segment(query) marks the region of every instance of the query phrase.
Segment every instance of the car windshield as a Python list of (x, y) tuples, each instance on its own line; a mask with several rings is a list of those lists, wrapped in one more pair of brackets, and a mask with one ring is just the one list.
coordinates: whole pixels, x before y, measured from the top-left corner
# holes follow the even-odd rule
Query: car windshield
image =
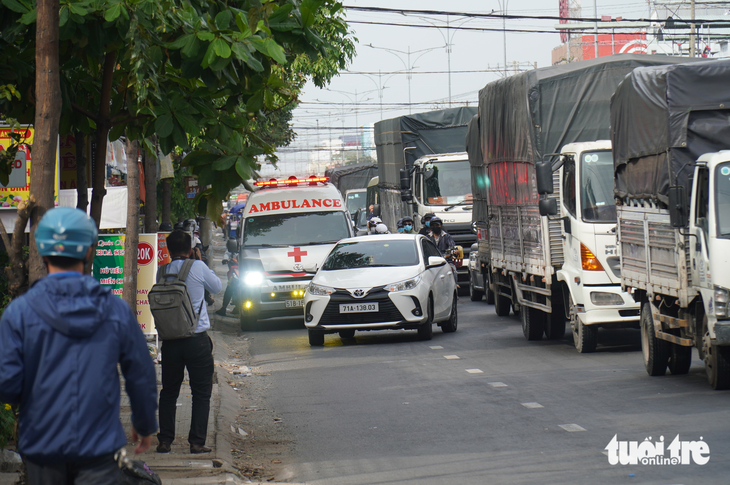
[(730, 236), (730, 163), (722, 163), (716, 169), (715, 177), (716, 183), (716, 194), (717, 232), (718, 236)]
[(585, 152), (581, 153), (581, 206), (584, 222), (616, 222), (617, 217), (614, 199), (613, 186), (614, 181), (612, 152), (608, 150)]
[(389, 267), (410, 266), (418, 264), (418, 254), (415, 240), (384, 240), (376, 236), (371, 236), (371, 240), (365, 241), (341, 243), (334, 248), (325, 261), (322, 270), (337, 270), (368, 267)]
[(468, 160), (460, 160), (449, 162), (438, 162), (428, 163), (424, 165), (424, 194), (427, 205), (448, 205), (472, 201), (471, 190), (471, 183), (470, 168)]
[(363, 190), (363, 192), (356, 192), (347, 194), (346, 206), (348, 211), (353, 215), (359, 209), (365, 207), (366, 201), (366, 194)]
[(282, 214), (247, 217), (245, 221), (243, 239), (243, 246), (283, 246), (302, 245), (322, 243), (333, 243), (350, 236), (348, 227), (351, 223), (346, 212), (340, 211)]

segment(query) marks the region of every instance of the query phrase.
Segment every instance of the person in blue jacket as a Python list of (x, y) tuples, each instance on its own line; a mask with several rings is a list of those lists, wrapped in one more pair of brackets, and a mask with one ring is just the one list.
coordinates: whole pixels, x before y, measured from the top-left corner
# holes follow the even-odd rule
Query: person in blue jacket
[(128, 443), (120, 420), (120, 382), (117, 364), (121, 368), (132, 409), (132, 439), (139, 442), (134, 452), (139, 453), (146, 451), (158, 426), (156, 418), (157, 387), (154, 366), (135, 316), (126, 303), (83, 272), (84, 264), (96, 250), (97, 229), (93, 220), (81, 210), (69, 208), (55, 208), (46, 213), (35, 229), (35, 243), (48, 271), (48, 276), (37, 280), (25, 294), (13, 300), (0, 318), (0, 401), (19, 406), (18, 449), (26, 460), (27, 476), (29, 484), (116, 484), (121, 476), (113, 455)]

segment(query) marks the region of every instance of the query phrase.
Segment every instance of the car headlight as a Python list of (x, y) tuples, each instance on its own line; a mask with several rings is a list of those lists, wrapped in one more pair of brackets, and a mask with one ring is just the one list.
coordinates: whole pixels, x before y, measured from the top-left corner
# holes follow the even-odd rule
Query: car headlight
[(415, 288), (421, 281), (421, 277), (417, 275), (417, 277), (410, 279), (391, 284), (384, 287), (387, 291), (392, 292), (411, 290)]
[(244, 285), (249, 286), (260, 286), (264, 280), (264, 275), (260, 272), (253, 271), (249, 272), (246, 272), (243, 277), (243, 281)]
[(730, 299), (730, 292), (728, 289), (715, 285), (714, 288), (714, 310), (716, 318), (727, 318), (728, 307), (728, 303)]
[(307, 290), (311, 295), (320, 296), (327, 296), (332, 294), (336, 291), (334, 288), (323, 286), (312, 283), (310, 283)]
[(624, 305), (624, 300), (620, 294), (605, 292), (590, 292), (590, 296), (591, 302), (595, 305), (599, 306), (606, 305)]

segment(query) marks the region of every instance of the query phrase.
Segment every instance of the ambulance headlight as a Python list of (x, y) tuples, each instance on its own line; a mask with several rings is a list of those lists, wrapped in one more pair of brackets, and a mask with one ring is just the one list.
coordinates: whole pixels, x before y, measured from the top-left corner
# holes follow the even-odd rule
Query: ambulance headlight
[(243, 282), (245, 286), (259, 286), (263, 283), (264, 279), (264, 275), (260, 272), (253, 271), (245, 273), (243, 278)]

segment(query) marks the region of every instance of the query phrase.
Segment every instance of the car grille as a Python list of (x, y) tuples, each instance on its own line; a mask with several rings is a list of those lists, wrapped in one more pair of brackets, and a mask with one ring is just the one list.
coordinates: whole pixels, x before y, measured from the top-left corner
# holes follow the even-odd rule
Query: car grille
[[(330, 296), (330, 300), (321, 318), (320, 323), (324, 325), (353, 325), (386, 322), (400, 321), (404, 320), (402, 315), (392, 302), (388, 296), (388, 292), (382, 288), (374, 288), (364, 298), (353, 298), (346, 289), (338, 289)], [(342, 303), (373, 303), (378, 302), (379, 312), (339, 314), (339, 305)]]

